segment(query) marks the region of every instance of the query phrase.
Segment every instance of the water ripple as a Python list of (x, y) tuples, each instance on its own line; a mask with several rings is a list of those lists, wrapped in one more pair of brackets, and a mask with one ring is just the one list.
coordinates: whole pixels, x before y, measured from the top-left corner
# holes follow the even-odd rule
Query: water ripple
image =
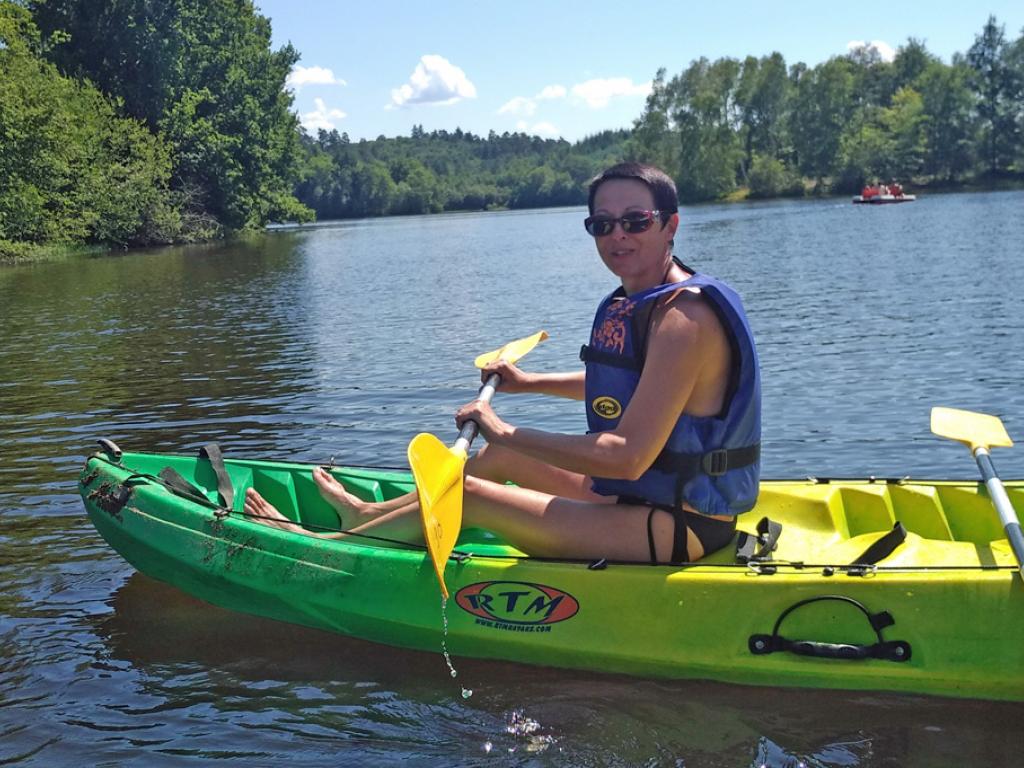
[[(459, 678), (476, 693), (465, 701), (439, 656), (388, 648), (221, 611), (139, 575), (105, 546), (84, 517), (74, 484), (79, 466), (101, 436), (127, 449), (186, 452), (214, 439), (238, 455), (403, 466), (407, 440), (418, 431), (452, 434), (454, 409), (476, 393), (475, 355), (543, 327), (553, 335), (523, 363), (531, 370), (552, 371), (574, 365), (597, 300), (612, 287), (579, 223), (580, 209), (408, 218), (324, 225), (241, 243), (152, 251), (0, 270), (0, 303), (5, 312), (0, 365), (0, 763), (62, 765), (229, 761), (257, 765), (389, 764), (863, 766), (897, 764), (1017, 764), (1019, 750), (1006, 735), (1023, 716), (1019, 705), (635, 680), (462, 659)], [(767, 476), (974, 476), (974, 464), (962, 448), (929, 435), (928, 410), (936, 403), (995, 412), (1017, 438), (1024, 436), (1024, 316), (1017, 310), (1024, 285), (1024, 192), (922, 197), (915, 205), (868, 211), (832, 200), (686, 208), (678, 244), (683, 260), (732, 282), (743, 294), (759, 344), (764, 381), (764, 468)], [(570, 433), (583, 428), (580, 405), (534, 397), (501, 398), (497, 408), (514, 423)], [(1003, 451), (994, 457), (1003, 475), (1024, 477), (1024, 452)]]

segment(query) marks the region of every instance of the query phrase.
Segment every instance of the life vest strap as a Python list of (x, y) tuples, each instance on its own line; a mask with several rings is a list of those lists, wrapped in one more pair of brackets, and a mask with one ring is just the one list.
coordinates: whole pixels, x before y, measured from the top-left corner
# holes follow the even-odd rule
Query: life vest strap
[(631, 370), (640, 371), (643, 367), (643, 361), (628, 356), (600, 351), (589, 345), (583, 345), (580, 350), (579, 359), (585, 363), (594, 363)]
[(686, 481), (700, 474), (704, 474), (715, 477), (723, 475), (730, 470), (741, 468), (755, 463), (760, 460), (761, 445), (757, 444), (740, 448), (718, 449), (703, 454), (679, 453), (665, 449), (659, 455), (651, 467), (660, 471), (678, 474)]

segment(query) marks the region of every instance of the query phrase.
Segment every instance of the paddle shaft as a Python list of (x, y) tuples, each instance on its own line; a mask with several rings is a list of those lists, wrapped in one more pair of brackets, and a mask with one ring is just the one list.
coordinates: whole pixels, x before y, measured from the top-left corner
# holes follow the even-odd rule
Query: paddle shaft
[[(452, 450), (456, 452), (467, 453), (470, 445), (478, 434), (480, 428), (474, 420), (468, 420), (463, 425)], [(489, 403), (500, 384), (501, 379), (499, 374), (495, 373), (490, 375), (478, 393), (478, 400), (485, 403)]]
[(997, 475), (987, 448), (982, 446), (974, 449), (974, 454), (990, 497), (999, 515), (1011, 547), (1017, 560), (1022, 578), (1024, 578), (1024, 535), (1019, 521), (1001, 481)]

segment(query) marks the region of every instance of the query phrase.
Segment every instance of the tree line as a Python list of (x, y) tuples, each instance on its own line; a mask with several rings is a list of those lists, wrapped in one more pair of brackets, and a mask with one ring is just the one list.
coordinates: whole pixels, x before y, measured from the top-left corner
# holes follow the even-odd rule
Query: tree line
[(294, 187), (307, 160), (285, 80), (299, 55), (291, 46), (272, 51), (270, 21), (256, 13), (251, 0), (104, 0), (0, 0), (0, 254), (17, 255), (36, 245), (93, 243), (120, 246), (207, 240), (274, 221), (313, 219), (314, 212), (295, 198)]
[(811, 68), (800, 62), (789, 67), (779, 52), (761, 58), (697, 60), (668, 80), (664, 69), (658, 72), (643, 113), (634, 126), (632, 153), (667, 169), (677, 178), (684, 201), (719, 199), (744, 186), (757, 198), (816, 191), (851, 192), (868, 182), (894, 180), (944, 184), (1024, 175), (1024, 34), (1012, 42), (994, 17), (990, 17), (966, 54), (956, 54), (948, 65), (927, 51), (924, 42), (910, 38), (887, 63), (873, 47), (860, 48)]
[(304, 137), (308, 160), (305, 173), (296, 190), (297, 197), (324, 219), (401, 214), (418, 214), (457, 210), (483, 210), (501, 208), (529, 208), (585, 204), (585, 184), (604, 167), (623, 158), (630, 131), (606, 131), (574, 144), (514, 132), (481, 137), (459, 130), (426, 132), (417, 125), (409, 137), (384, 138), (353, 143), (345, 133), (320, 131), (316, 139)]
[(131, 246), (205, 240), (282, 221), (583, 204), (586, 181), (603, 167), (626, 158), (657, 163), (676, 178), (683, 201), (718, 200), (741, 189), (756, 197), (852, 190), (871, 180), (950, 183), (1024, 175), (1024, 35), (1013, 41), (991, 16), (969, 50), (946, 64), (928, 52), (924, 43), (910, 38), (887, 63), (870, 47), (811, 66), (787, 65), (782, 55), (695, 61), (674, 77), (658, 71), (651, 94), (631, 130), (607, 131), (574, 143), (514, 133), (412, 130), (411, 136), (354, 141), (334, 130), (308, 135), (299, 124), (285, 80), (300, 54), (290, 46), (272, 50), (270, 22), (247, 0), (0, 0), (0, 257), (23, 254), (45, 244)]

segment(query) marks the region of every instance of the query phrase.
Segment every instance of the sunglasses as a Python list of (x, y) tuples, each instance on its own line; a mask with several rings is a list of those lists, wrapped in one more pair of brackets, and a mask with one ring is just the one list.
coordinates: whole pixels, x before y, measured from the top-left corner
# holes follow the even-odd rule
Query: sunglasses
[(630, 234), (641, 233), (647, 231), (661, 215), (661, 211), (655, 210), (650, 211), (642, 210), (629, 212), (618, 218), (606, 216), (590, 216), (584, 220), (584, 226), (588, 233), (595, 237), (602, 237), (611, 234), (614, 230), (616, 223), (621, 225), (623, 232)]

